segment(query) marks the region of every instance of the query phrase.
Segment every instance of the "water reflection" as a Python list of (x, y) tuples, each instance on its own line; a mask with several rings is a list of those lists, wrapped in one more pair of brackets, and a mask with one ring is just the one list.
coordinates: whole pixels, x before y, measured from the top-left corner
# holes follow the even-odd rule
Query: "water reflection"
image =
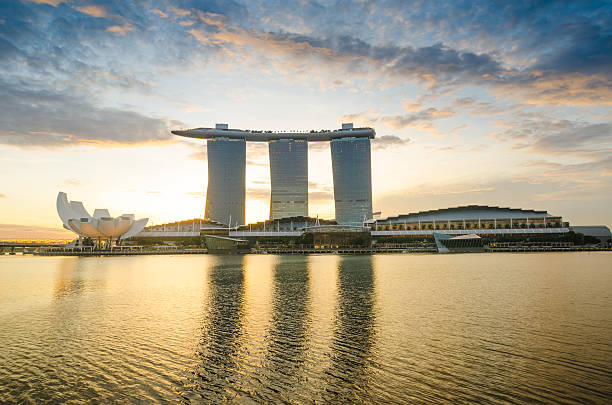
[(376, 336), (375, 291), (372, 257), (341, 257), (338, 267), (338, 302), (336, 314), (334, 336), (331, 349), (331, 366), (326, 372), (327, 387), (324, 393), (324, 402), (341, 402), (345, 403), (364, 402), (371, 402), (372, 394), (369, 390), (373, 363), (372, 359)]
[(67, 258), (62, 258), (59, 262), (57, 268), (57, 272), (53, 292), (53, 297), (57, 300), (73, 295), (78, 295), (82, 294), (85, 288), (85, 283), (80, 272), (80, 262), (78, 258), (71, 257)]
[(209, 285), (209, 302), (206, 310), (207, 318), (203, 332), (203, 337), (196, 355), (197, 361), (192, 375), (183, 387), (187, 391), (180, 394), (186, 401), (197, 398), (218, 402), (223, 398), (228, 400), (236, 397), (241, 385), (241, 376), (239, 363), (239, 352), (241, 347), (243, 335), (244, 297), (244, 258), (240, 256), (218, 257), (218, 262), (210, 268), (208, 281)]
[(503, 254), (457, 255), (388, 255), (351, 257), (320, 255), (307, 257), (249, 256), (169, 256), (63, 259), (43, 257), (5, 258), (0, 267), (0, 403), (161, 403), (181, 401), (199, 403), (582, 403), (609, 403), (612, 393), (612, 309), (610, 253), (578, 252), (540, 255)]
[(273, 391), (280, 391), (287, 400), (299, 400), (296, 391), (299, 373), (302, 368), (307, 347), (307, 337), (309, 322), (309, 259), (305, 256), (280, 256), (275, 263), (273, 277), (274, 282), (273, 311), (270, 328), (267, 338), (268, 345), (265, 360), (267, 378), (271, 380), (268, 384)]
[[(65, 257), (58, 260), (57, 264), (54, 284), (53, 289), (53, 297), (58, 301), (67, 299), (80, 297), (86, 293), (104, 289), (106, 281), (105, 276), (109, 268), (112, 268), (113, 263), (99, 262), (94, 258)], [(95, 268), (95, 272), (91, 271)]]

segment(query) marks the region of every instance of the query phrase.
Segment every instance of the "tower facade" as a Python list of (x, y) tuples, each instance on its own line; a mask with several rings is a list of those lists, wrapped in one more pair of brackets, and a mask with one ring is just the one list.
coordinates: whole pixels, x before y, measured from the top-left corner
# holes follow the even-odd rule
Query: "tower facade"
[(245, 208), (246, 142), (265, 142), (269, 144), (270, 171), (271, 178), (270, 220), (299, 216), (308, 216), (308, 142), (330, 142), (333, 174), (336, 221), (340, 224), (359, 225), (372, 217), (371, 153), (370, 140), (376, 136), (373, 128), (354, 128), (352, 123), (343, 123), (341, 129), (313, 131), (296, 131), (246, 130), (230, 128), (227, 124), (216, 124), (215, 128), (202, 127), (184, 130), (172, 130), (173, 134), (190, 138), (208, 140), (208, 186), (205, 215), (209, 219), (233, 226), (245, 224)]
[(350, 224), (359, 225), (372, 218), (372, 192), (371, 169), (371, 146), (370, 139), (366, 137), (345, 137), (347, 138), (332, 139), (330, 143), (331, 149), (336, 221), (340, 224)]
[(219, 137), (207, 140), (208, 170), (208, 182), (205, 213), (206, 218), (232, 226), (245, 224), (245, 196), (246, 152), (246, 141), (242, 139), (232, 139)]
[(271, 184), (270, 219), (279, 219), (288, 217), (308, 215), (308, 144), (306, 140), (287, 139), (269, 140), (269, 153)]

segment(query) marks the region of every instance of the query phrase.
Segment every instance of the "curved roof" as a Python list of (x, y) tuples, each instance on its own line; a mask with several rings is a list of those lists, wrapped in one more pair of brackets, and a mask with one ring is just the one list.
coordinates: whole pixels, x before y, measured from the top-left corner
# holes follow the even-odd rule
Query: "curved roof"
[(547, 211), (541, 211), (504, 207), (473, 205), (472, 205), (433, 210), (423, 211), (415, 213), (405, 214), (380, 220), (377, 222), (388, 222), (397, 223), (427, 221), (445, 221), (449, 220), (453, 221), (462, 220), (494, 219), (498, 220), (507, 219), (518, 219), (552, 217)]
[(285, 139), (289, 139), (311, 141), (329, 141), (333, 139), (352, 137), (356, 137), (375, 138), (375, 131), (371, 128), (352, 128), (303, 132), (297, 131), (279, 132), (235, 129), (215, 128), (195, 128), (184, 130), (175, 130), (171, 131), (173, 134), (185, 137), (204, 139), (226, 138), (235, 139), (243, 139), (247, 141), (262, 142)]
[(116, 218), (112, 218), (107, 209), (95, 209), (93, 217), (88, 213), (81, 202), (77, 201), (69, 201), (65, 192), (59, 192), (57, 198), (56, 204), (57, 210), (65, 228), (74, 232), (79, 235), (94, 238), (118, 238), (125, 239), (134, 235), (142, 231), (146, 225), (148, 218), (136, 220), (133, 214), (125, 214)]

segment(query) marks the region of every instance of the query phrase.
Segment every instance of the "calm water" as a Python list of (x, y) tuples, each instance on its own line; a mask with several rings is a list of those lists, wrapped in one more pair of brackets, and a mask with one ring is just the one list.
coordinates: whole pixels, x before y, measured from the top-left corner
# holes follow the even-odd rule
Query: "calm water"
[(375, 403), (490, 402), (609, 403), (612, 399), (612, 253), (587, 253), (337, 256), (164, 256), (97, 258), (0, 257), (0, 402), (196, 402), (283, 403), (342, 402)]

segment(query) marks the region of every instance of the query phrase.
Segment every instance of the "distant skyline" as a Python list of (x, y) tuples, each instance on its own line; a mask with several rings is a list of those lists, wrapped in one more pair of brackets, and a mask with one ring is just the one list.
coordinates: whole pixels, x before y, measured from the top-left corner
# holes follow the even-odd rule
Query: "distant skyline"
[[(492, 2), (456, 1), (438, 4), (427, 1), (147, 1), (137, 2), (37, 0), (0, 3), (0, 238), (70, 238), (54, 208), (58, 190), (90, 208), (108, 208), (113, 216), (128, 213), (150, 218), (150, 225), (204, 216), (207, 169), (205, 142), (172, 136), (170, 130), (228, 123), (230, 127), (248, 129), (335, 129), (344, 121), (374, 128), (378, 134), (372, 145), (373, 211), (382, 211), (382, 217), (423, 210), (474, 204), (545, 210), (576, 225), (612, 224), (612, 6), (609, 1), (536, 1)], [(267, 218), (270, 211), (270, 176), (267, 144), (247, 144), (247, 223)], [(326, 219), (334, 216), (330, 151), (328, 143), (309, 144), (309, 213)]]

